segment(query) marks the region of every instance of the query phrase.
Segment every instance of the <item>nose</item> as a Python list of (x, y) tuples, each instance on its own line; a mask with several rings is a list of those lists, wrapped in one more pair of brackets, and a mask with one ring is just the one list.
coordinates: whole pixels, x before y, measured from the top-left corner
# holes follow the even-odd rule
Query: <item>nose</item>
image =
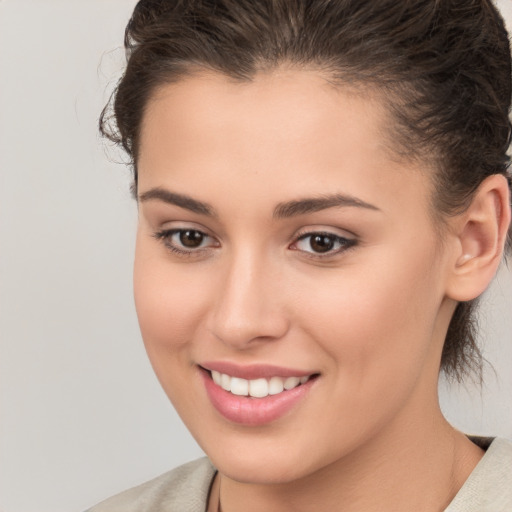
[(247, 253), (236, 256), (225, 264), (225, 270), (222, 275), (210, 318), (210, 329), (214, 336), (223, 343), (239, 350), (250, 348), (259, 342), (266, 342), (279, 339), (288, 331), (289, 324), (282, 299), (282, 282), (278, 270), (262, 258)]

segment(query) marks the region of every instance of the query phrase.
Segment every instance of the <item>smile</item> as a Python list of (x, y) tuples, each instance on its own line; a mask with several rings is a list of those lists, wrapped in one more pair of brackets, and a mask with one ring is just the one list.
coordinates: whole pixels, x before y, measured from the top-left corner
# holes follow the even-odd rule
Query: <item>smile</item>
[(212, 405), (221, 416), (233, 423), (249, 426), (261, 426), (272, 423), (299, 406), (306, 398), (320, 377), (319, 373), (307, 373), (302, 370), (297, 370), (269, 365), (253, 365), (243, 367), (225, 362), (215, 362), (199, 366), (206, 393)]
[(278, 376), (274, 376), (270, 378), (260, 378), (250, 380), (231, 376), (227, 374), (212, 370), (211, 376), (216, 385), (221, 387), (224, 390), (238, 396), (248, 396), (254, 398), (264, 398), (270, 395), (277, 395), (285, 391), (293, 389), (302, 384), (305, 384), (312, 376), (306, 376), (300, 377), (292, 376), (284, 378)]

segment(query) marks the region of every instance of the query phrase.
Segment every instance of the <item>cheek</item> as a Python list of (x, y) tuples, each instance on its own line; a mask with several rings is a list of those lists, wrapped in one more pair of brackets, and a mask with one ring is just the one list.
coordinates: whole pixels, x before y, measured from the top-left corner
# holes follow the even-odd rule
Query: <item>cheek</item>
[(196, 417), (198, 409), (192, 390), (199, 386), (191, 355), (197, 330), (200, 324), (202, 296), (198, 292), (199, 283), (195, 282), (193, 276), (187, 276), (179, 266), (171, 265), (160, 250), (156, 251), (149, 243), (141, 243), (138, 236), (134, 266), (134, 297), (140, 329), (148, 357), (155, 373), (164, 391), (178, 412), (188, 424), (195, 424), (201, 421)]
[(417, 379), (431, 347), (432, 335), (442, 294), (436, 287), (434, 276), (433, 258), (404, 258), (390, 252), (386, 254), (381, 251), (378, 259), (369, 258), (369, 263), (348, 268), (332, 278), (322, 286), (311, 287), (314, 291), (303, 304), (303, 308), (314, 322), (308, 326), (312, 334), (338, 367), (340, 376), (347, 376), (347, 386), (381, 388), (383, 379), (388, 383)]
[(166, 365), (186, 363), (184, 351), (189, 345), (199, 324), (204, 296), (198, 293), (198, 286), (193, 275), (187, 275), (180, 266), (172, 265), (161, 253), (161, 248), (156, 249), (141, 239), (144, 235), (138, 235), (134, 266), (134, 297), (141, 332), (148, 355), (158, 377)]

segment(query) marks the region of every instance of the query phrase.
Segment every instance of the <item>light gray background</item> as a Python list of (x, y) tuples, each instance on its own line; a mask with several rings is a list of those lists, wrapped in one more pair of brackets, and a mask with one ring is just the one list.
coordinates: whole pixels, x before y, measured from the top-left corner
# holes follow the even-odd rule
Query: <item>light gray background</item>
[[(134, 0), (89, 0), (85, 3), (66, 0), (0, 0), (0, 487), (1, 512), (78, 512), (113, 493), (146, 480), (201, 453), (165, 398), (148, 363), (140, 340), (131, 294), (131, 269), (136, 217), (135, 206), (128, 193), (129, 173), (119, 164), (110, 162), (96, 133), (97, 116), (122, 68), (123, 54), (119, 47)], [(442, 400), (447, 416), (464, 431), (512, 437), (512, 273), (504, 268), (484, 301), (484, 350), (498, 373), (487, 372), (485, 388), (449, 389), (442, 384)], [(499, 4), (512, 27), (511, 0), (502, 0)]]

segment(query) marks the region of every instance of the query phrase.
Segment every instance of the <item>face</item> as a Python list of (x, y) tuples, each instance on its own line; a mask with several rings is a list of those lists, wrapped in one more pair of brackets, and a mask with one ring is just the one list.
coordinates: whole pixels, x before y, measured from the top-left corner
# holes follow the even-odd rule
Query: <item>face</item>
[(215, 74), (197, 75), (161, 88), (149, 103), (142, 126), (139, 163), (139, 219), (134, 276), (136, 305), (142, 334), (152, 365), (164, 389), (191, 432), (222, 473), (246, 482), (282, 482), (302, 478), (386, 440), (428, 417), (433, 408), (442, 341), (451, 310), (445, 298), (445, 262), (429, 212), (431, 189), (428, 175), (412, 164), (392, 158), (387, 141), (389, 122), (384, 106), (377, 98), (334, 87), (314, 72), (281, 70), (241, 84)]

